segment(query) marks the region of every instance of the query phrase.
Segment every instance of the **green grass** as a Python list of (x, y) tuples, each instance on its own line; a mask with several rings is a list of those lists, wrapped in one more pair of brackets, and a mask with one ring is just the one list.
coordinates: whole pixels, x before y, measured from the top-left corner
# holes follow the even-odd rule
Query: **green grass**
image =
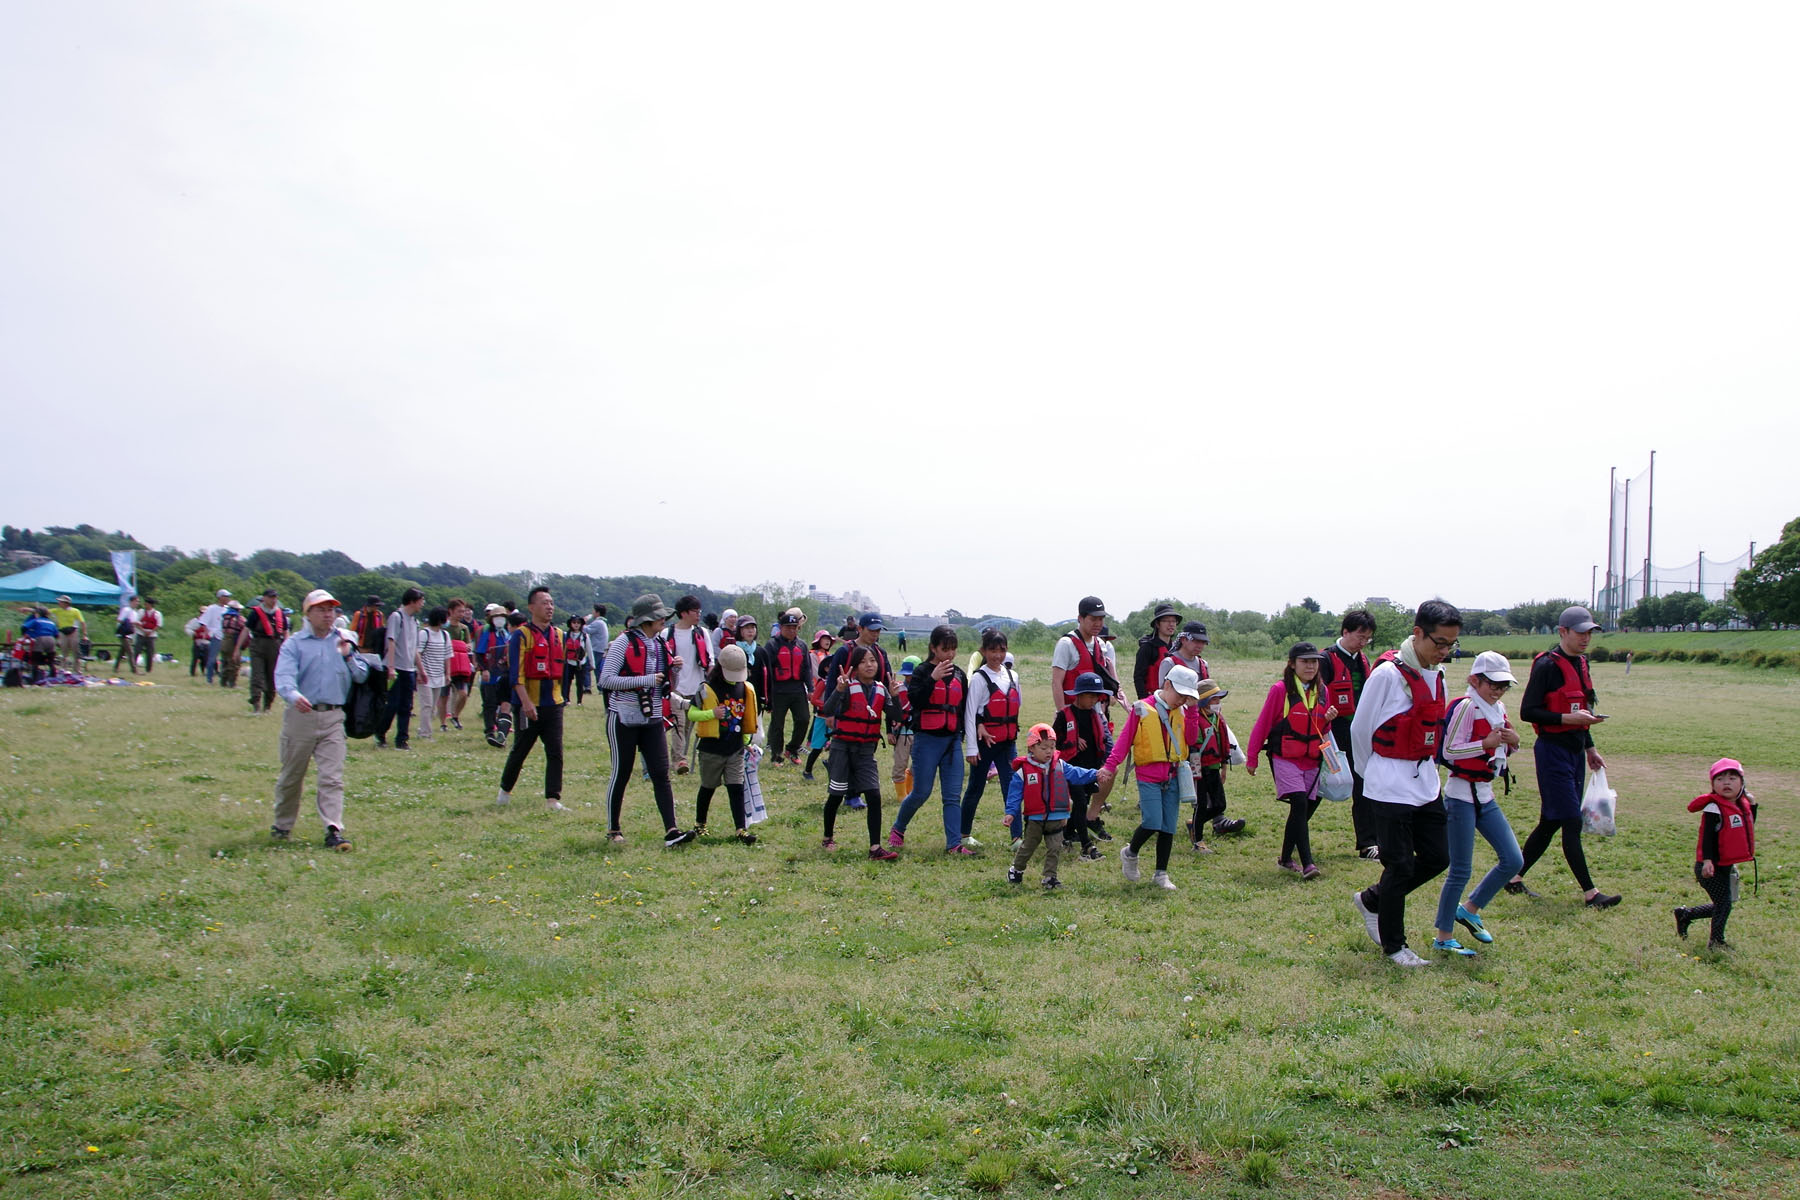
[[(1605, 647), (1610, 655), (1621, 656), (1629, 648), (1640, 656), (1665, 650), (1679, 649), (1690, 653), (1710, 649), (1720, 653), (1757, 651), (1772, 652), (1800, 652), (1800, 629), (1737, 631), (1645, 633), (1628, 632), (1597, 633), (1590, 648)], [(1510, 657), (1533, 654), (1554, 644), (1554, 636), (1515, 634), (1495, 636), (1469, 636), (1459, 639), (1463, 649), (1473, 652), (1496, 649)]]
[[(1252, 829), (1202, 860), (1178, 850), (1173, 895), (1123, 884), (1115, 860), (1065, 865), (1061, 894), (1007, 887), (999, 852), (954, 862), (937, 853), (935, 800), (919, 817), (901, 862), (872, 865), (854, 852), (861, 824), (845, 814), (836, 857), (817, 850), (823, 786), (766, 770), (773, 817), (752, 849), (718, 839), (664, 853), (646, 786), (631, 786), (623, 848), (604, 843), (605, 749), (598, 707), (570, 710), (565, 818), (533, 811), (530, 770), (508, 811), (490, 807), (502, 756), (466, 732), (402, 755), (355, 747), (348, 770), (353, 855), (326, 854), (311, 816), (286, 846), (266, 840), (278, 718), (246, 717), (242, 698), (158, 673), (158, 688), (0, 695), (0, 735), (9, 756), (0, 802), (0, 1192), (58, 1197), (769, 1196), (1226, 1196), (1665, 1197), (1793, 1194), (1800, 1185), (1800, 1036), (1783, 1014), (1797, 987), (1791, 804), (1800, 772), (1800, 682), (1790, 673), (1644, 661), (1596, 665), (1610, 775), (1621, 793), (1620, 836), (1588, 847), (1600, 883), (1627, 896), (1618, 910), (1589, 914), (1554, 852), (1533, 875), (1544, 901), (1499, 898), (1488, 912), (1498, 940), (1478, 958), (1403, 975), (1378, 958), (1347, 905), (1348, 891), (1376, 874), (1352, 855), (1347, 806), (1326, 805), (1313, 834), (1328, 879), (1306, 885), (1273, 869), (1280, 817), (1266, 774), (1228, 779), (1232, 808)], [(1732, 917), (1736, 953), (1714, 958), (1675, 938), (1668, 908), (1700, 899), (1688, 873), (1693, 836), (1686, 804), (1719, 754), (1743, 758), (1764, 804), (1762, 886)], [(1279, 663), (1220, 660), (1230, 716), (1243, 733)], [(1527, 756), (1507, 810), (1522, 835), (1537, 813)], [(1045, 713), (1046, 663), (1027, 656), (1028, 718)], [(1434, 886), (1408, 912), (1414, 944), (1427, 938)], [(990, 788), (978, 829), (996, 847), (999, 801)], [(676, 781), (680, 811), (692, 815), (691, 776)]]

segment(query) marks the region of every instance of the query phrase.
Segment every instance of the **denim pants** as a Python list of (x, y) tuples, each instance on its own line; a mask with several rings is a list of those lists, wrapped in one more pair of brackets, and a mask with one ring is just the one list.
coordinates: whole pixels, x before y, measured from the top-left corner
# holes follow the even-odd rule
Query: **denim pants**
[(947, 850), (962, 845), (961, 795), (964, 781), (965, 767), (960, 736), (920, 732), (915, 735), (912, 753), (914, 784), (913, 792), (905, 798), (896, 817), (893, 828), (903, 833), (912, 818), (930, 796), (935, 776), (942, 790), (943, 818)]
[(1497, 863), (1483, 878), (1469, 899), (1469, 906), (1478, 910), (1486, 906), (1519, 869), (1523, 860), (1515, 836), (1505, 815), (1496, 802), (1470, 803), (1445, 796), (1446, 823), (1449, 863), (1438, 906), (1435, 928), (1440, 931), (1453, 930), (1456, 910), (1462, 900), (1463, 890), (1471, 876), (1475, 834), (1479, 833), (1497, 853)]
[(972, 834), (977, 807), (985, 791), (989, 766), (995, 766), (998, 771), (997, 782), (1003, 799), (1011, 785), (1014, 772), (1012, 764), (1017, 757), (1016, 740), (1010, 739), (993, 744), (983, 744), (978, 740), (978, 760), (969, 770), (967, 782), (961, 804), (961, 835), (966, 838)]

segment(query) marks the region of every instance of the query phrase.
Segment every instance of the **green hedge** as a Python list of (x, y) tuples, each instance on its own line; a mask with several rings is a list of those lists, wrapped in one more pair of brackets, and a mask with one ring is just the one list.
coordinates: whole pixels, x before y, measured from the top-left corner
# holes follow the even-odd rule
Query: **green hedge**
[[(1746, 666), (1755, 668), (1800, 670), (1800, 651), (1774, 650), (1722, 650), (1710, 648), (1694, 650), (1678, 647), (1665, 647), (1653, 649), (1638, 649), (1628, 646), (1593, 645), (1589, 655), (1592, 662), (1623, 662), (1627, 653), (1633, 654), (1633, 662), (1689, 662)], [(1530, 661), (1538, 653), (1538, 649), (1509, 646), (1502, 651), (1512, 661)]]

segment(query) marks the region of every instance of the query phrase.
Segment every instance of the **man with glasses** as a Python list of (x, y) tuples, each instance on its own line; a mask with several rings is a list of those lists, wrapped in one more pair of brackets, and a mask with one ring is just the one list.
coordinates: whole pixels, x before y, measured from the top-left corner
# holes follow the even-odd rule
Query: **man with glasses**
[(1402, 967), (1426, 966), (1431, 962), (1410, 950), (1405, 937), (1405, 903), (1407, 895), (1443, 872), (1448, 863), (1446, 819), (1436, 758), (1445, 710), (1445, 685), (1440, 664), (1453, 654), (1463, 618), (1454, 606), (1435, 598), (1419, 605), (1412, 634), (1397, 650), (1384, 654), (1370, 674), (1352, 720), (1351, 735), (1355, 760), (1364, 764), (1364, 789), (1371, 805), (1383, 874), (1375, 886), (1353, 894), (1353, 903), (1370, 935), (1390, 960)]

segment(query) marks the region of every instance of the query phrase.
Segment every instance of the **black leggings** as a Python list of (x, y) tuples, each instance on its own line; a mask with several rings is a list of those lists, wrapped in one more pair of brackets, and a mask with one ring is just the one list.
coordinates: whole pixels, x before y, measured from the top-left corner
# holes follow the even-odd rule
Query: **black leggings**
[(1194, 818), (1194, 841), (1204, 840), (1206, 823), (1221, 821), (1226, 810), (1226, 800), (1221, 771), (1216, 768), (1210, 769), (1203, 768), (1197, 782)]
[(1065, 844), (1071, 841), (1078, 842), (1085, 849), (1093, 844), (1087, 821), (1087, 809), (1096, 790), (1095, 785), (1081, 785), (1069, 784), (1071, 810), (1064, 832)]
[(1709, 939), (1710, 943), (1723, 943), (1726, 924), (1733, 907), (1731, 899), (1731, 882), (1733, 871), (1731, 867), (1716, 867), (1714, 876), (1708, 880), (1700, 874), (1700, 864), (1695, 863), (1695, 878), (1710, 898), (1709, 904), (1683, 909), (1688, 920), (1710, 919), (1711, 923)]
[(1299, 856), (1301, 867), (1313, 865), (1313, 857), (1310, 845), (1309, 822), (1322, 800), (1316, 793), (1309, 799), (1305, 793), (1289, 793), (1277, 798), (1290, 804), (1290, 811), (1285, 825), (1280, 859), (1284, 862), (1291, 861), (1296, 852)]
[(627, 725), (619, 721), (617, 714), (609, 711), (607, 718), (607, 733), (612, 763), (612, 773), (609, 792), (609, 833), (619, 832), (623, 799), (638, 752), (642, 752), (651, 780), (655, 800), (666, 830), (677, 829), (672, 790), (668, 775), (667, 743), (663, 723), (658, 719), (642, 725)]
[[(881, 812), (881, 794), (878, 788), (862, 791), (866, 801), (865, 813), (871, 847), (880, 843), (883, 835)], [(836, 818), (841, 804), (849, 793), (831, 792), (828, 797), (824, 810), (824, 838), (833, 841)]]
[(823, 752), (823, 749), (812, 749), (807, 758), (804, 765), (804, 774), (811, 774), (817, 761)]
[[(725, 787), (728, 795), (735, 830), (742, 831), (746, 829), (745, 818), (745, 785), (726, 783)], [(717, 788), (704, 786), (699, 789), (696, 799), (696, 825), (706, 825), (712, 797)]]
[(1578, 816), (1560, 820), (1542, 819), (1529, 835), (1522, 849), (1523, 863), (1519, 872), (1520, 879), (1526, 874), (1544, 853), (1557, 830), (1561, 830), (1564, 855), (1579, 887), (1585, 892), (1594, 890), (1581, 843), (1582, 823)]
[(1153, 835), (1156, 839), (1156, 860), (1155, 871), (1166, 873), (1173, 845), (1173, 834), (1154, 830), (1141, 825), (1133, 833), (1130, 843), (1130, 849), (1134, 856)]

